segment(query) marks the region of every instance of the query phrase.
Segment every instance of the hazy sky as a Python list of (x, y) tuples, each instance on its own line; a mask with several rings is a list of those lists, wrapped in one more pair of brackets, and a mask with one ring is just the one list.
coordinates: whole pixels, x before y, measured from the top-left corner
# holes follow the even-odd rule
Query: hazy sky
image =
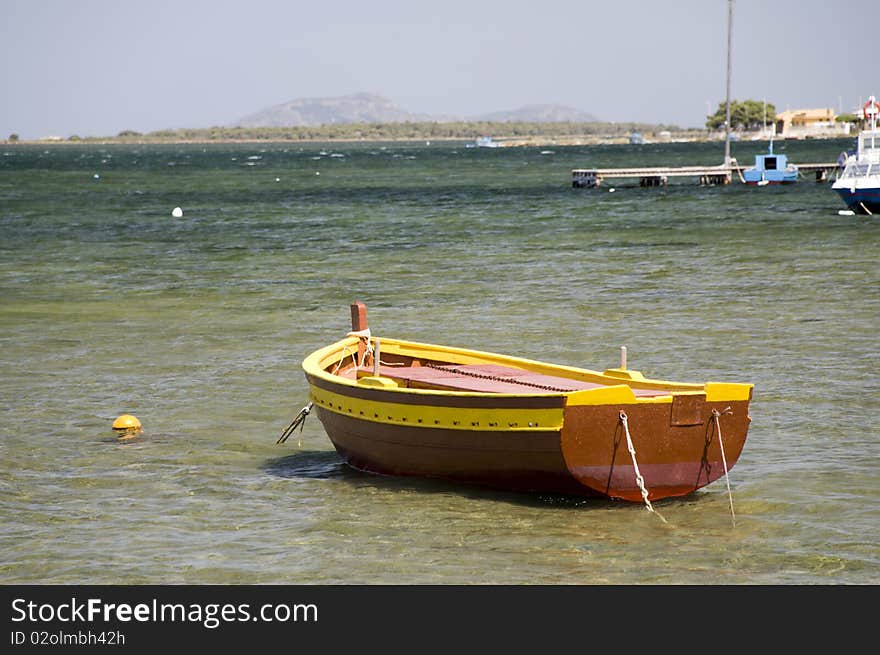
[[(726, 94), (728, 0), (313, 0), (0, 0), (0, 139), (16, 132), (22, 138), (114, 135), (125, 129), (147, 132), (159, 129), (226, 125), (266, 107), (299, 98), (340, 96), (363, 91), (380, 94), (410, 112), (470, 116), (534, 104), (558, 104), (580, 109), (607, 121), (638, 121), (701, 128)], [(877, 57), (880, 0), (734, 0), (732, 99), (765, 99), (779, 110), (827, 106), (848, 111), (872, 94), (880, 97), (880, 61)]]

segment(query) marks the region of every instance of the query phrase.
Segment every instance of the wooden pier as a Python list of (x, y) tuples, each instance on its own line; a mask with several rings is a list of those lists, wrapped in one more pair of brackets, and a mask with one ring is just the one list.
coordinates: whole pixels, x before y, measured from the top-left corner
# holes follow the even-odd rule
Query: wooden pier
[(797, 168), (800, 173), (813, 172), (815, 175), (815, 182), (824, 182), (828, 180), (831, 173), (839, 168), (838, 163), (809, 163), (807, 164), (796, 164)]
[[(572, 169), (572, 186), (576, 188), (595, 188), (600, 186), (605, 179), (637, 178), (641, 187), (666, 186), (669, 178), (676, 177), (695, 178), (700, 185), (726, 185), (732, 183), (735, 174), (742, 182), (742, 172), (749, 167), (738, 164), (734, 160), (730, 166), (721, 165), (715, 166), (653, 167), (643, 167), (604, 169)], [(838, 168), (838, 163), (809, 163), (796, 165), (800, 173), (814, 172), (816, 182), (823, 182), (827, 180), (830, 173)]]

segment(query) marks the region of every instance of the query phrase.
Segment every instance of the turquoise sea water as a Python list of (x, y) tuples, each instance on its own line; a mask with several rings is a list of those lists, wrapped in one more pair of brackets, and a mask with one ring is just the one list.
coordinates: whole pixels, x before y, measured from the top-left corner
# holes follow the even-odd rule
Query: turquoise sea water
[[(878, 434), (879, 217), (838, 215), (843, 205), (827, 183), (804, 179), (792, 187), (699, 186), (692, 180), (646, 190), (633, 181), (591, 190), (570, 187), (571, 168), (721, 163), (720, 144), (471, 149), (459, 143), (110, 146), (0, 146), (0, 583), (154, 583), (875, 584), (880, 582)], [(638, 505), (499, 493), (431, 482), (370, 477), (344, 467), (315, 417), (283, 446), (274, 441), (308, 398), (300, 363), (306, 355), (349, 331), (349, 303), (364, 300), (373, 334), (512, 353), (600, 370), (617, 364), (619, 346), (627, 345), (630, 367), (667, 380), (753, 382), (752, 425), (743, 455), (730, 473), (735, 525), (723, 479), (684, 499), (654, 503), (667, 524)], [(850, 141), (776, 142), (793, 162), (834, 162)], [(140, 438), (120, 444), (110, 429), (114, 417), (133, 412), (145, 426)], [(733, 156), (747, 164), (767, 143), (734, 143)]]

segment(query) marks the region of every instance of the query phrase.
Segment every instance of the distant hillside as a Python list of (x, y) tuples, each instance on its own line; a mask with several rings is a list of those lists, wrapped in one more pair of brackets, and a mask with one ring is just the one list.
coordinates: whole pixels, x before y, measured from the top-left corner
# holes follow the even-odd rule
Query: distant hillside
[(497, 112), (471, 118), (417, 114), (404, 110), (382, 96), (366, 93), (359, 93), (340, 97), (297, 99), (261, 110), (245, 117), (234, 123), (234, 127), (314, 127), (325, 125), (360, 123), (365, 124), (377, 123), (482, 121), (496, 122), (596, 122), (596, 118), (590, 114), (573, 108), (556, 105), (528, 105), (514, 110)]
[(558, 105), (542, 104), (526, 105), (512, 111), (502, 111), (481, 115), (474, 120), (497, 122), (575, 122), (580, 123), (597, 122), (598, 120), (595, 116), (577, 109)]
[(431, 121), (430, 116), (411, 113), (396, 106), (390, 100), (374, 94), (360, 93), (341, 97), (297, 99), (258, 111), (237, 121), (234, 126), (247, 127), (287, 127), (328, 125), (332, 124), (410, 122)]

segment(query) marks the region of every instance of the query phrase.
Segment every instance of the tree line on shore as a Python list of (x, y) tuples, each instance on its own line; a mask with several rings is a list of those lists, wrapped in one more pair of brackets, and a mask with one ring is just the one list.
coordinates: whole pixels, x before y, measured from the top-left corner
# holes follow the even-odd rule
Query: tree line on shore
[[(337, 141), (470, 140), (485, 136), (501, 139), (596, 137), (623, 137), (635, 132), (651, 135), (666, 132), (693, 136), (724, 128), (726, 121), (726, 103), (720, 103), (715, 113), (707, 117), (704, 129), (685, 129), (672, 125), (631, 122), (558, 122), (492, 121), (350, 123), (325, 124), (316, 126), (286, 126), (264, 127), (220, 126), (204, 128), (186, 128), (166, 129), (143, 133), (133, 130), (123, 130), (115, 136), (85, 136), (73, 135), (65, 139), (54, 138), (55, 141), (86, 142), (168, 142), (283, 141)], [(741, 102), (731, 100), (730, 111), (731, 130), (748, 131), (757, 129), (776, 120), (775, 104), (746, 99)], [(858, 122), (858, 116), (842, 115), (837, 117), (838, 121)], [(6, 140), (11, 143), (19, 142), (19, 136), (13, 132)]]
[[(592, 136), (626, 136), (633, 132), (655, 133), (666, 130), (672, 132), (684, 131), (680, 127), (630, 122), (617, 123), (601, 122), (498, 122), (486, 121), (464, 122), (401, 122), (328, 124), (317, 126), (257, 127), (225, 126), (167, 129), (143, 133), (132, 130), (123, 130), (115, 136), (96, 137), (75, 135), (68, 137), (65, 141), (84, 142), (130, 141), (147, 142), (196, 141), (299, 141), (422, 140), (473, 140), (479, 137), (508, 138)], [(8, 140), (12, 142), (19, 140), (14, 133)]]
[[(755, 131), (768, 124), (772, 125), (777, 119), (775, 104), (762, 101), (746, 100), (741, 102), (733, 100), (730, 104), (730, 118), (731, 130), (746, 131)], [(707, 116), (706, 127), (710, 130), (718, 130), (724, 128), (726, 121), (726, 103), (719, 103), (717, 110), (711, 116)], [(846, 122), (855, 123), (859, 122), (859, 117), (852, 114), (841, 114), (834, 119), (838, 122)]]

